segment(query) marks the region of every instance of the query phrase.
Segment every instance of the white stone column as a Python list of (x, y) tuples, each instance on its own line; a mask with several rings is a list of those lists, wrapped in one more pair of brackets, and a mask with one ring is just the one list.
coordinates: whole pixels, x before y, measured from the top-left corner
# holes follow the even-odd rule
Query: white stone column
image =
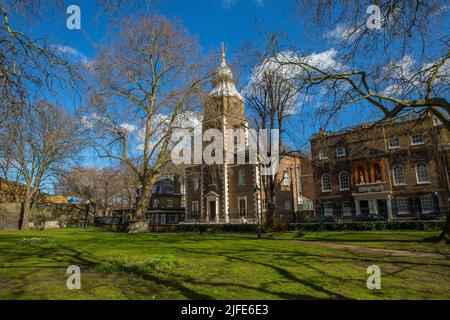
[(355, 215), (357, 216), (361, 214), (360, 209), (359, 200), (357, 199), (355, 199)]
[(386, 202), (387, 200), (387, 208), (388, 216), (388, 220), (393, 220), (392, 205), (392, 201), (391, 203), (392, 198), (390, 194), (388, 194), (387, 197)]

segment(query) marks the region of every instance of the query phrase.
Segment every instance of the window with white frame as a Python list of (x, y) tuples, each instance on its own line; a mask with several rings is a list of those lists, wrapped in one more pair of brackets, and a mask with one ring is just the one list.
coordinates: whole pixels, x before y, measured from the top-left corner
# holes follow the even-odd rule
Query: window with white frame
[(323, 192), (327, 192), (331, 191), (331, 178), (329, 174), (324, 174), (321, 179), (322, 185), (322, 190)]
[(389, 140), (388, 144), (390, 149), (399, 148), (400, 146), (400, 141), (398, 137), (396, 137), (389, 139)]
[(339, 157), (345, 157), (346, 155), (346, 148), (344, 146), (340, 146), (336, 148), (336, 156)]
[(421, 133), (417, 134), (415, 134), (411, 136), (411, 141), (412, 145), (419, 145), (424, 143), (424, 141), (423, 134)]
[(394, 185), (404, 185), (406, 184), (405, 179), (404, 170), (402, 166), (400, 165), (395, 165), (393, 168), (393, 175)]
[(343, 216), (350, 216), (352, 215), (351, 210), (351, 206), (350, 201), (343, 201), (342, 204)]
[(238, 213), (240, 217), (246, 217), (247, 215), (247, 197), (243, 196), (239, 197), (238, 198)]
[(284, 205), (284, 210), (286, 210), (286, 211), (291, 209), (291, 201), (289, 200), (285, 200)]
[(319, 159), (323, 160), (324, 159), (328, 159), (328, 154), (327, 150), (323, 149), (322, 148), (319, 152)]
[(349, 176), (347, 172), (344, 171), (339, 174), (339, 178), (340, 190), (342, 191), (349, 190), (350, 188)]
[(159, 200), (158, 199), (154, 199), (153, 202), (153, 206), (154, 208), (158, 208), (159, 206)]
[(420, 163), (416, 165), (416, 171), (417, 183), (421, 184), (422, 183), (430, 183), (428, 171), (428, 167), (426, 163)]
[(424, 197), (420, 199), (421, 203), (422, 213), (426, 214), (428, 213), (432, 213), (435, 211), (433, 199), (430, 197)]
[(398, 214), (410, 214), (409, 207), (408, 199), (397, 199)]
[(283, 179), (282, 183), (284, 186), (288, 186), (290, 185), (289, 172), (287, 171), (285, 171), (283, 175)]
[(166, 204), (167, 208), (173, 208), (174, 204), (174, 203), (173, 199), (167, 199), (167, 200)]
[(238, 176), (238, 180), (239, 186), (244, 186), (245, 184), (245, 169), (239, 169)]
[(328, 215), (333, 215), (333, 203), (326, 203), (325, 206), (325, 215), (330, 216)]
[(193, 180), (193, 185), (194, 191), (197, 191), (199, 188), (199, 177), (194, 177)]

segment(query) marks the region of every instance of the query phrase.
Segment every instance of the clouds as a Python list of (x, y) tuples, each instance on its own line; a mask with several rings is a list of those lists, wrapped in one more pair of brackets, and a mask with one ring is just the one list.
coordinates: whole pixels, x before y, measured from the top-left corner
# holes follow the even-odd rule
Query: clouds
[(88, 68), (92, 65), (93, 61), (93, 60), (88, 58), (88, 57), (78, 50), (72, 47), (69, 46), (59, 45), (60, 44), (51, 46), (52, 49), (58, 52), (69, 56), (74, 60), (84, 66)]
[[(224, 9), (228, 9), (237, 4), (238, 2), (238, 0), (221, 0), (221, 4)], [(256, 5), (260, 7), (264, 7), (264, 0), (252, 0)], [(247, 1), (249, 0), (245, 0)]]

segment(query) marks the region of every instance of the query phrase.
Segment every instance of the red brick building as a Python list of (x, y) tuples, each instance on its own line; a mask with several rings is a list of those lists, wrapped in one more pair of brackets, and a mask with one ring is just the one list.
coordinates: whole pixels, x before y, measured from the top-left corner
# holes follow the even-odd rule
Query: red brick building
[[(265, 205), (263, 187), (263, 179), (261, 173), (260, 166), (256, 164), (238, 164), (225, 158), (230, 151), (226, 143), (227, 135), (226, 129), (242, 130), (242, 134), (235, 138), (235, 146), (241, 146), (240, 151), (245, 153), (249, 144), (249, 134), (248, 123), (245, 113), (244, 100), (235, 87), (235, 82), (231, 71), (226, 62), (223, 53), (221, 65), (215, 71), (212, 81), (212, 89), (204, 105), (202, 128), (203, 133), (209, 129), (216, 129), (223, 133), (224, 137), (223, 153), (225, 160), (223, 164), (201, 164), (186, 167), (186, 222), (203, 223), (257, 223), (264, 220)], [(276, 204), (282, 215), (293, 221), (304, 213), (313, 211), (313, 191), (312, 169), (309, 157), (301, 154), (295, 154), (280, 159), (280, 165), (278, 177), (280, 184), (276, 191)]]
[(314, 171), (315, 190), (316, 196), (315, 201), (316, 213), (322, 216), (336, 217), (342, 220), (368, 220), (417, 219), (433, 219), (442, 215), (449, 210), (449, 160), (450, 141), (449, 132), (431, 116), (424, 119), (402, 118), (383, 122), (377, 125), (367, 124), (332, 133), (324, 131), (311, 137), (311, 148)]

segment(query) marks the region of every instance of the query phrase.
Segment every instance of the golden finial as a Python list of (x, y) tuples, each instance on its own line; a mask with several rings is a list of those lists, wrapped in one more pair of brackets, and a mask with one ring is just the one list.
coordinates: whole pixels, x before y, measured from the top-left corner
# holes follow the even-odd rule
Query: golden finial
[(221, 59), (222, 63), (225, 63), (225, 46), (223, 41), (221, 44), (222, 48)]

